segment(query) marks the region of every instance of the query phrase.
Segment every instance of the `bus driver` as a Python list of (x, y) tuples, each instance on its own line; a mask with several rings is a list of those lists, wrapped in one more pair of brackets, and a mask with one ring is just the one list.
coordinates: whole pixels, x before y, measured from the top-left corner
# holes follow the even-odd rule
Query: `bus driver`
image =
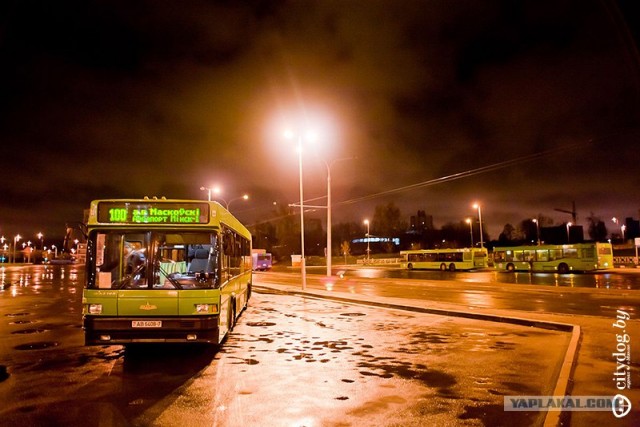
[(125, 274), (129, 275), (136, 271), (145, 261), (145, 257), (143, 251), (134, 248), (131, 242), (125, 242), (124, 245), (125, 259), (126, 265), (125, 270)]

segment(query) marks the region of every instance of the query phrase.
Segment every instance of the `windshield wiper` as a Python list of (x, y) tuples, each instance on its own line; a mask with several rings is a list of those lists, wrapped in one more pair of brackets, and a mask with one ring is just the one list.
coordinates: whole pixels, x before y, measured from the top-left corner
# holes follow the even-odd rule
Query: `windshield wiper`
[(131, 274), (122, 281), (116, 288), (117, 289), (122, 289), (126, 286), (130, 284), (133, 278), (143, 270), (145, 266), (144, 264), (141, 264), (133, 270)]
[(161, 274), (165, 276), (165, 278), (169, 280), (173, 286), (177, 289), (182, 289), (182, 287), (179, 282), (164, 270), (160, 264), (156, 264)]

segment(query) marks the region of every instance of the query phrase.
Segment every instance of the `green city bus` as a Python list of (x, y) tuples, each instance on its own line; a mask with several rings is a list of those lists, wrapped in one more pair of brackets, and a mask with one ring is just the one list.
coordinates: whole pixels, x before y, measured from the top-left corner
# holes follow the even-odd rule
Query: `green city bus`
[(494, 267), (499, 271), (521, 271), (544, 272), (556, 272), (562, 274), (574, 272), (586, 272), (613, 268), (613, 253), (611, 243), (583, 243), (552, 245), (538, 245), (511, 247), (496, 247), (493, 251)]
[(486, 248), (461, 248), (457, 249), (429, 249), (401, 251), (401, 268), (410, 269), (431, 269), (445, 271), (468, 270), (486, 268), (488, 265), (488, 252)]
[(158, 198), (97, 200), (91, 202), (87, 226), (86, 284), (83, 293), (83, 325), (86, 345), (186, 342), (220, 344), (231, 330), (240, 314), (247, 306), (251, 293), (252, 278), (251, 251), (251, 234), (241, 223), (217, 202), (157, 199)]

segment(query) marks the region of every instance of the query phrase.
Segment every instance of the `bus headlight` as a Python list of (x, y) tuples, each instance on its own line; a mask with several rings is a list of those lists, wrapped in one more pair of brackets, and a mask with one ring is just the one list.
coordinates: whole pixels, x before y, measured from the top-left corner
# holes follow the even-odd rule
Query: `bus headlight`
[(217, 305), (215, 304), (197, 304), (196, 303), (195, 308), (196, 313), (213, 313), (217, 312)]
[(101, 314), (102, 312), (102, 304), (88, 304), (87, 310), (88, 314)]

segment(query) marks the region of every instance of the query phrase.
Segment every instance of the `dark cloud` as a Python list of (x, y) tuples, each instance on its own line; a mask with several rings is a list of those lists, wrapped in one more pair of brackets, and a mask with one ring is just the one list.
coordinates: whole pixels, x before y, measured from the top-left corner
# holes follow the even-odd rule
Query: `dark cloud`
[[(8, 2), (0, 19), (0, 132), (3, 142), (0, 233), (26, 232), (26, 228), (61, 228), (63, 221), (79, 219), (92, 198), (155, 195), (203, 197), (200, 187), (218, 181), (230, 195), (251, 192), (253, 204), (244, 219), (250, 222), (271, 212), (273, 199), (289, 202), (297, 197), (297, 158), (279, 139), (280, 125), (290, 119), (319, 114), (326, 125), (325, 158), (358, 157), (334, 166), (334, 201), (349, 200), (503, 162), (508, 166), (456, 181), (335, 208), (337, 220), (372, 214), (375, 204), (394, 199), (406, 215), (423, 208), (440, 224), (468, 216), (470, 203), (477, 198), (488, 205), (485, 218), (495, 236), (503, 224), (540, 212), (552, 216), (556, 204), (576, 202), (580, 210), (619, 216), (637, 216), (636, 178), (640, 72), (636, 39), (638, 24), (632, 2), (560, 1), (399, 1), (255, 1), (242, 2), (170, 1), (129, 2), (119, 1)], [(305, 189), (310, 198), (325, 195), (326, 166), (312, 155), (305, 159)], [(537, 153), (550, 153), (514, 166), (508, 161)], [(560, 147), (578, 147), (570, 151), (553, 151)]]

